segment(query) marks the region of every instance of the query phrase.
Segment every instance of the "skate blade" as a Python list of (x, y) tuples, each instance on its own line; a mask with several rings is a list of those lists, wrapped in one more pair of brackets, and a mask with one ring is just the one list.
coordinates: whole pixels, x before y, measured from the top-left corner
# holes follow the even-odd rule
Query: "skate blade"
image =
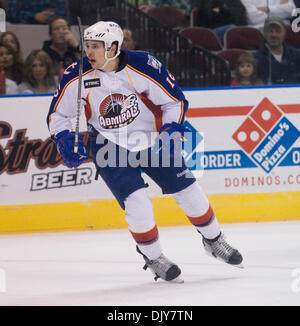
[(231, 266), (242, 269), (244, 269), (244, 265), (242, 263), (240, 264), (235, 264), (237, 265), (231, 264), (230, 264), (217, 257), (216, 257), (210, 253), (206, 251), (205, 250), (206, 255), (215, 259), (218, 261), (228, 265)]
[(176, 283), (184, 283), (184, 280), (180, 274), (179, 276), (172, 280), (171, 280), (167, 282)]

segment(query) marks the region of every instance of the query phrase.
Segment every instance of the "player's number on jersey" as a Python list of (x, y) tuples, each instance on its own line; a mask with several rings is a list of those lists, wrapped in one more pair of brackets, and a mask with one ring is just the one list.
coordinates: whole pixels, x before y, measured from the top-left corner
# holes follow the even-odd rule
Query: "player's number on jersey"
[(168, 70), (168, 76), (166, 77), (166, 81), (168, 82), (172, 89), (173, 87), (174, 89), (175, 83), (175, 78)]

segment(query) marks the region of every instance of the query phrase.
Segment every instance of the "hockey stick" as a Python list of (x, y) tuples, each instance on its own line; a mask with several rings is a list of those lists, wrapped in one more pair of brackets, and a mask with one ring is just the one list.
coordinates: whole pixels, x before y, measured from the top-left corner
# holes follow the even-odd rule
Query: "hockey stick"
[(81, 19), (78, 15), (77, 17), (78, 25), (80, 41), (80, 51), (81, 51), (79, 68), (78, 81), (77, 105), (76, 121), (75, 132), (74, 152), (74, 153), (78, 153), (78, 145), (79, 129), (79, 125), (81, 109), (81, 94), (82, 80), (83, 62), (83, 58), (84, 50), (82, 36), (82, 28)]

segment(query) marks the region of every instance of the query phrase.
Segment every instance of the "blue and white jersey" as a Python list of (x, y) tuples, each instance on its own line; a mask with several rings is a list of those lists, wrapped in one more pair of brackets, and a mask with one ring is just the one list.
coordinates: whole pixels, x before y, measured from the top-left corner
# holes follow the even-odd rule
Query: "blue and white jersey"
[[(174, 121), (179, 123), (183, 122), (185, 113), (188, 107), (188, 103), (184, 96), (175, 79), (158, 59), (149, 53), (143, 52), (121, 51), (118, 71), (106, 72), (92, 68), (87, 58), (83, 58), (83, 70), (81, 94), (87, 120), (98, 132), (119, 145), (135, 151), (143, 149), (152, 145), (154, 140), (153, 134), (160, 129), (163, 124)], [(72, 119), (76, 116), (77, 102), (79, 62), (75, 62), (66, 69), (60, 85), (53, 98), (47, 120), (51, 136), (65, 129), (72, 130)]]

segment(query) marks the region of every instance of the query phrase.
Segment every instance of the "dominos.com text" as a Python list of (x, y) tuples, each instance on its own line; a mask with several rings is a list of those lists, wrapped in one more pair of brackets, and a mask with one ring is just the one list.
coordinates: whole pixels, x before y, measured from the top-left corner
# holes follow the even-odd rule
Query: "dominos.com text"
[(286, 177), (281, 176), (277, 175), (258, 176), (236, 177), (225, 177), (224, 180), (224, 184), (225, 188), (249, 187), (256, 187), (284, 185), (300, 185), (300, 174), (291, 174)]

